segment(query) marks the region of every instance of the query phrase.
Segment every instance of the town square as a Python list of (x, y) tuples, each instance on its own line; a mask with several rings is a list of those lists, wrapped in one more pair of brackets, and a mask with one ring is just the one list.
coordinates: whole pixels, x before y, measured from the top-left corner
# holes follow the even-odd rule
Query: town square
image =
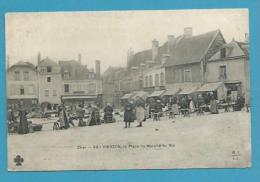
[[(6, 16), (7, 26), (6, 80), (7, 100), (8, 161), (10, 171), (89, 170), (132, 169), (210, 168), (234, 168), (251, 166), (251, 139), (250, 70), (250, 39), (247, 10), (238, 10), (142, 11), (79, 13), (46, 13), (10, 14)], [(211, 23), (210, 17), (220, 17)], [(31, 21), (29, 25), (20, 22)], [(142, 31), (138, 31), (143, 24)], [(150, 18), (150, 23), (145, 20)]]

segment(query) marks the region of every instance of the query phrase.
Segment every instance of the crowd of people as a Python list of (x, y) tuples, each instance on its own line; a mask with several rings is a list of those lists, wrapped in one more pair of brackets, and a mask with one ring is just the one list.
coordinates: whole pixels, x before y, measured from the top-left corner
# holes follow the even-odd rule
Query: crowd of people
[[(151, 118), (155, 121), (159, 121), (161, 117), (167, 113), (170, 118), (174, 119), (176, 115), (188, 116), (192, 113), (202, 114), (205, 112), (209, 112), (212, 114), (218, 114), (220, 108), (221, 108), (228, 112), (231, 106), (233, 111), (240, 111), (245, 105), (244, 97), (238, 96), (237, 98), (233, 103), (228, 96), (225, 101), (219, 101), (213, 93), (208, 94), (199, 94), (195, 97), (187, 95), (181, 96), (174, 96), (167, 100), (159, 97), (155, 98), (149, 98), (145, 99), (138, 97), (134, 100), (130, 98), (123, 108), (124, 111), (123, 118), (125, 128), (130, 128), (132, 123), (136, 120), (138, 124), (136, 127), (142, 127), (145, 120)], [(88, 105), (81, 104), (66, 106), (63, 103), (57, 107), (57, 113), (56, 113), (58, 120), (54, 124), (53, 129), (67, 129), (75, 126), (74, 120), (78, 120), (78, 126), (80, 127), (98, 125), (102, 123), (107, 123), (116, 122), (113, 115), (114, 109), (110, 103), (107, 103), (103, 110), (103, 119), (101, 116), (101, 109), (95, 104), (86, 104)], [(28, 112), (21, 107), (14, 109), (10, 106), (8, 109), (8, 131), (13, 133), (26, 134), (35, 129), (39, 129), (36, 124), (33, 127), (32, 122), (28, 122)], [(248, 112), (248, 107), (246, 104), (246, 109)]]
[(229, 96), (224, 100), (218, 100), (216, 94), (211, 92), (204, 94), (198, 94), (195, 96), (186, 95), (178, 96), (174, 96), (167, 100), (159, 97), (143, 99), (138, 96), (136, 100), (129, 99), (127, 103), (125, 104), (124, 109), (124, 116), (125, 128), (129, 128), (132, 122), (137, 121), (138, 123), (137, 127), (143, 127), (142, 122), (151, 117), (155, 121), (159, 121), (161, 116), (167, 114), (170, 118), (174, 119), (176, 115), (188, 116), (192, 113), (202, 114), (206, 112), (213, 114), (219, 114), (219, 109), (223, 109), (227, 112), (232, 110), (233, 111), (240, 111), (245, 106), (247, 111), (249, 111), (248, 105), (245, 104), (245, 100), (242, 96), (238, 96), (235, 100), (231, 100)]
[[(100, 110), (97, 105), (93, 104), (89, 104), (86, 106), (83, 104), (74, 105), (70, 106), (65, 106), (63, 103), (57, 107), (57, 111), (52, 113), (56, 114), (57, 121), (54, 122), (53, 127), (54, 130), (63, 129), (67, 129), (71, 127), (75, 127), (76, 126), (74, 122), (76, 120), (78, 120), (78, 126), (80, 127), (98, 125), (102, 122), (109, 123), (114, 121), (113, 116), (113, 107), (108, 103), (104, 108), (104, 115), (102, 119), (101, 117)], [(28, 114), (29, 112), (21, 107), (16, 107), (16, 110), (9, 105), (7, 114), (8, 128), (8, 132), (13, 133), (26, 134), (33, 131), (36, 128), (37, 131), (37, 125), (32, 125), (32, 121), (28, 121)], [(42, 117), (46, 117), (46, 115), (42, 114)]]

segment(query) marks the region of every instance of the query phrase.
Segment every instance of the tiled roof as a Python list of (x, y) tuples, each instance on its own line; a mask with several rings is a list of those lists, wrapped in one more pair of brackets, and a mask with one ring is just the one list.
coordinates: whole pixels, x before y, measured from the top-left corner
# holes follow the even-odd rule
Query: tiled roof
[(174, 46), (174, 47), (170, 53), (170, 59), (166, 62), (165, 66), (168, 66), (186, 64), (200, 62), (202, 58), (207, 52), (208, 49), (213, 42), (217, 35), (217, 34), (221, 32), (219, 30), (215, 30), (210, 32), (188, 38), (185, 38), (183, 35), (179, 40)]
[[(128, 66), (131, 67), (140, 66), (138, 65), (143, 64), (147, 61), (151, 61), (152, 59), (152, 49), (149, 49), (142, 51), (135, 54), (133, 58), (130, 62)], [(162, 58), (163, 54), (167, 53), (168, 51), (168, 42), (166, 42), (161, 46), (159, 46), (158, 50), (158, 54), (156, 58), (155, 57), (155, 62), (158, 63), (159, 63), (159, 62)]]
[(81, 65), (78, 61), (72, 60), (68, 60), (70, 61), (59, 61), (59, 64), (61, 68), (62, 77), (64, 80), (64, 73), (67, 72), (68, 72), (69, 75), (68, 80), (79, 80), (88, 79), (89, 77), (89, 70), (85, 67), (87, 66)]
[(245, 54), (245, 55), (249, 55), (249, 43), (243, 42), (237, 42), (237, 43), (241, 49), (242, 49)]
[(41, 60), (38, 66), (48, 66), (52, 65), (57, 66), (58, 64), (54, 61), (51, 59), (47, 57), (47, 58)]
[(11, 66), (9, 69), (15, 67), (20, 66), (27, 67), (32, 69), (36, 69), (35, 65), (29, 62), (19, 61), (19, 62)]
[[(170, 57), (166, 62), (165, 66), (177, 65), (184, 64), (199, 62), (201, 61), (201, 59), (207, 51), (207, 50), (216, 37), (219, 32), (220, 34), (220, 30), (217, 30), (199, 35), (186, 38), (183, 35), (176, 38), (175, 44), (168, 48), (168, 42), (166, 42), (161, 46), (160, 46), (158, 51), (158, 55), (155, 60), (158, 64), (161, 60), (163, 56), (163, 54), (167, 54), (169, 48), (170, 53)], [(148, 60), (152, 60), (152, 49), (149, 49), (136, 53), (133, 58), (130, 62), (128, 66), (130, 67), (134, 66), (138, 66)]]
[(220, 56), (221, 49), (225, 48), (225, 58), (231, 58), (243, 56), (248, 56), (249, 54), (249, 44), (247, 43), (242, 42), (238, 42), (233, 40), (231, 42), (220, 47), (218, 51), (208, 60), (211, 61), (222, 59), (221, 58), (221, 54)]

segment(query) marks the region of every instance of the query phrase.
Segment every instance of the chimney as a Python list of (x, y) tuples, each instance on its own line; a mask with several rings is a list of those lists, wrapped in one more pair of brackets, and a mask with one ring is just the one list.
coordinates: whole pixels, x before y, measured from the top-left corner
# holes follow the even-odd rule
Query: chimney
[(159, 43), (159, 40), (158, 42), (155, 38), (152, 42), (152, 61), (156, 61), (155, 60), (158, 55)]
[(168, 53), (170, 53), (172, 49), (175, 44), (175, 36), (173, 35), (168, 35)]
[(189, 38), (192, 37), (192, 27), (185, 27), (184, 30), (184, 36), (185, 38)]
[(249, 34), (247, 33), (245, 33), (245, 42), (248, 43), (249, 43)]
[(81, 66), (81, 54), (78, 54), (78, 61)]
[(42, 53), (38, 52), (37, 61), (38, 66), (41, 60), (41, 54)]
[(101, 71), (100, 60), (96, 60), (95, 64), (96, 78), (99, 79), (100, 79), (101, 75)]

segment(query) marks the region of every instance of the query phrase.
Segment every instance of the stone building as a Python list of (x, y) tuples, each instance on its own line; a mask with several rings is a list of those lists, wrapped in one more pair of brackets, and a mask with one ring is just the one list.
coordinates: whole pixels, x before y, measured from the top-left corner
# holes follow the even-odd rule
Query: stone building
[(32, 64), (28, 62), (24, 62), (20, 61), (7, 69), (7, 75), (6, 73), (7, 81), (7, 95), (8, 105), (12, 106), (13, 107), (18, 107), (22, 105), (25, 109), (28, 109), (34, 107), (38, 104), (38, 84), (36, 67)]
[(62, 102), (60, 100), (62, 92), (61, 85), (62, 80), (61, 75), (61, 70), (59, 64), (52, 60), (47, 57), (48, 58), (38, 61), (37, 72), (38, 70), (38, 79), (39, 91), (38, 95), (39, 99), (39, 102), (42, 107), (47, 109), (51, 109)]
[(178, 88), (182, 90), (180, 94), (187, 94), (190, 92), (194, 91), (206, 82), (206, 78), (205, 74), (207, 61), (218, 51), (221, 46), (225, 44), (225, 41), (220, 31), (221, 30), (217, 30), (194, 36), (193, 37), (191, 28), (185, 28), (183, 35), (176, 38), (175, 39), (170, 47), (170, 55), (169, 59), (165, 62), (165, 80), (167, 89), (174, 88)]
[(249, 98), (250, 83), (249, 78), (249, 42), (240, 42), (233, 40), (230, 43), (222, 45), (217, 52), (217, 53), (212, 56), (207, 63), (206, 72), (206, 79), (208, 83), (215, 82), (223, 82), (228, 90), (228, 94), (245, 96), (245, 99), (248, 100)]
[(103, 73), (102, 78), (103, 96), (103, 103), (104, 105), (108, 103), (112, 104), (114, 107), (119, 108), (120, 104), (120, 98), (122, 95), (123, 94), (122, 91), (123, 84), (122, 80), (123, 76), (124, 78), (125, 68), (119, 67), (110, 67)]
[(61, 76), (62, 80), (61, 85), (62, 90), (61, 93), (61, 98), (64, 103), (68, 105), (77, 104), (84, 104), (95, 103), (99, 105), (100, 107), (102, 104), (102, 83), (100, 73), (100, 61), (96, 60), (96, 71), (95, 73), (93, 69), (88, 69), (86, 66), (82, 65), (80, 60), (76, 61), (74, 60), (70, 60), (72, 61), (59, 61), (59, 63), (61, 70)]

